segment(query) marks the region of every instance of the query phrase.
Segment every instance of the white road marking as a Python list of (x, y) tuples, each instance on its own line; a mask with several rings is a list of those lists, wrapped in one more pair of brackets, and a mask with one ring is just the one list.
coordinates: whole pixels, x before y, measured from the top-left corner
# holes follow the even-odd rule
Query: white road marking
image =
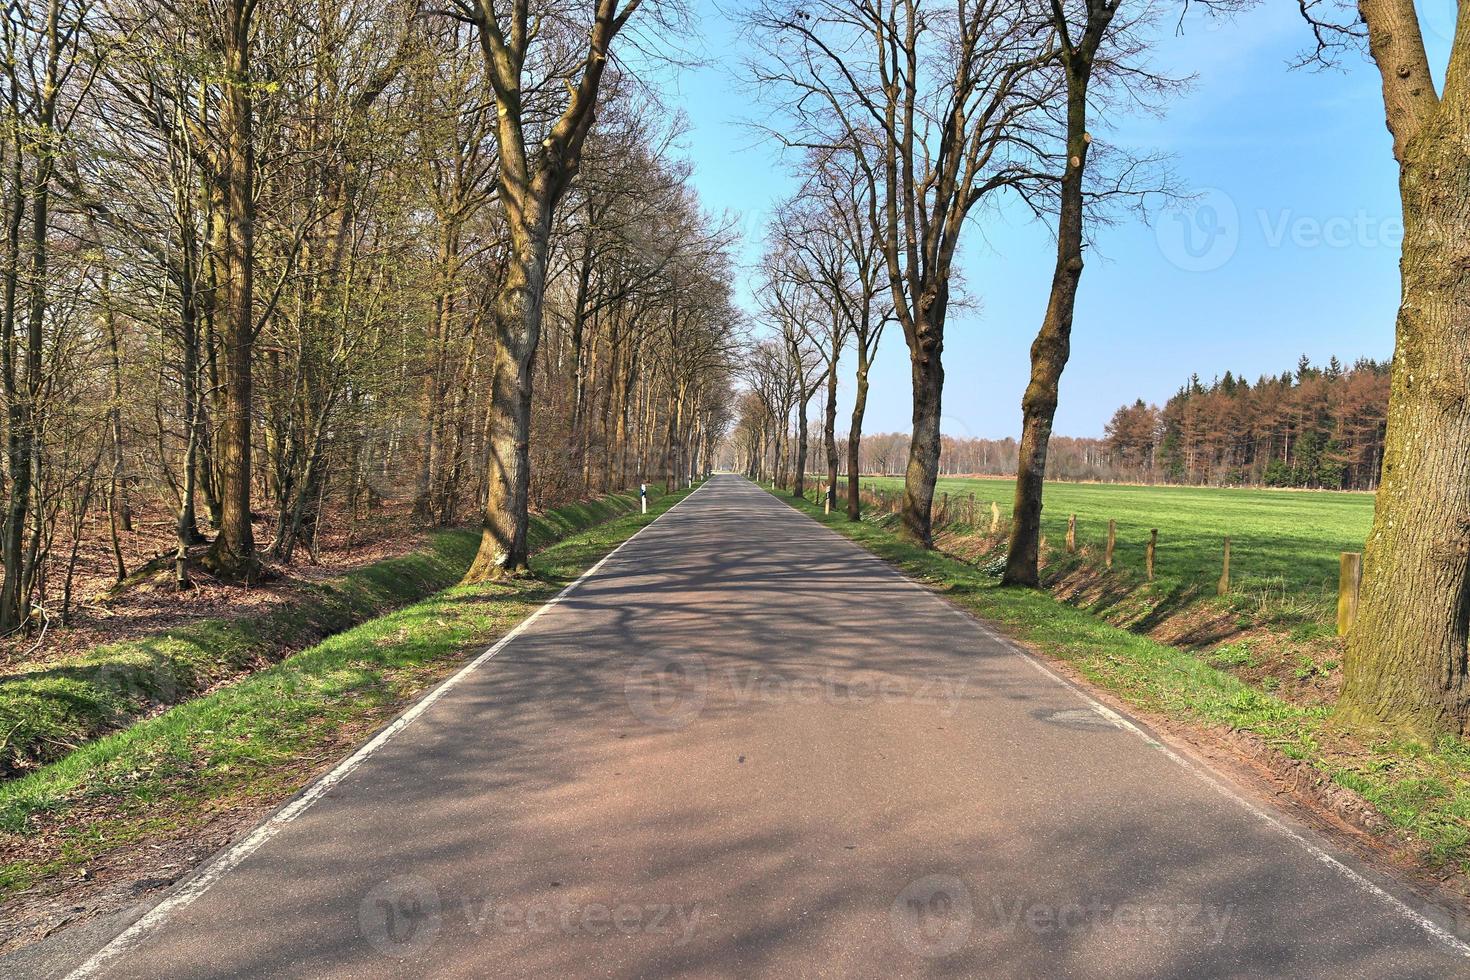
[(363, 746), (317, 780), (242, 839), (205, 866), (181, 888), (163, 900), (68, 975), (68, 980), (92, 977), (115, 958), (136, 947), (171, 916), (194, 902), (220, 879), (275, 836), (475, 670), (494, 657), (536, 621), (594, 575), (629, 543), (706, 487), (708, 481), (642, 527), (487, 649), (401, 714)]
[(1435, 939), (1460, 956), (1470, 957), (1470, 945), (1452, 933), (1289, 827), (1277, 817), (1263, 809), (1191, 761), (1160, 742), (1134, 721), (1098, 701), (1079, 686), (1056, 672), (1020, 644), (999, 632), (979, 618), (943, 598), (921, 582), (910, 577), (885, 560), (794, 507), (787, 507), (788, 512), (808, 519), (850, 546), (863, 556), (877, 563), (900, 581), (922, 593), (968, 623), (1086, 703), (1093, 711), (1120, 729), (1134, 734), (1178, 765), (1293, 841), (1317, 861), (1333, 870), (1356, 888), (1385, 902)]

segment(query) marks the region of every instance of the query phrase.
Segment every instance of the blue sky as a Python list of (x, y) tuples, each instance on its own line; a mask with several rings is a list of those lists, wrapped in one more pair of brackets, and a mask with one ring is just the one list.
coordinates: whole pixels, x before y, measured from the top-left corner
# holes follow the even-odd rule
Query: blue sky
[[(1074, 328), (1072, 357), (1063, 380), (1055, 431), (1062, 435), (1099, 436), (1116, 406), (1140, 397), (1160, 404), (1195, 371), (1207, 379), (1228, 369), (1251, 377), (1290, 369), (1303, 352), (1318, 362), (1390, 355), (1398, 290), (1399, 210), (1396, 179), (1375, 71), (1368, 61), (1351, 56), (1340, 71), (1314, 72), (1288, 69), (1310, 38), (1291, 4), (1268, 4), (1221, 25), (1190, 17), (1180, 36), (1167, 26), (1154, 54), (1161, 69), (1198, 79), (1163, 119), (1129, 118), (1094, 130), (1095, 138), (1169, 152), (1178, 178), (1197, 195), (1184, 211), (1155, 214), (1150, 225), (1131, 218), (1101, 232), (1084, 275)], [(1028, 349), (1044, 307), (1055, 252), (1048, 231), (1013, 207), (973, 220), (962, 247), (962, 267), (975, 308), (952, 313), (946, 330), (944, 428), (948, 434), (999, 437), (1019, 434), (1019, 400), (1029, 372)], [(731, 25), (708, 0), (699, 0), (700, 26), (712, 65), (681, 73), (670, 96), (693, 124), (685, 143), (699, 193), (710, 210), (739, 212), (747, 234), (745, 260), (754, 262), (768, 209), (791, 189), (775, 147), (760, 142), (740, 121), (760, 115), (718, 57), (733, 48)], [(895, 329), (886, 337), (873, 376), (865, 431), (900, 431), (909, 428), (908, 372), (902, 335)], [(1445, 10), (1426, 17), (1428, 29), (1454, 23), (1451, 0), (1424, 0)]]

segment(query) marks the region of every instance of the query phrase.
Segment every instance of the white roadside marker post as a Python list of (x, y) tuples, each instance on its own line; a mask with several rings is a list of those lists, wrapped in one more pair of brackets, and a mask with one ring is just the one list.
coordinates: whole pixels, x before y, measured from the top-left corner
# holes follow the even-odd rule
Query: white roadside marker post
[(640, 483), (640, 495), (641, 513), (647, 515), (647, 487), (646, 483)]

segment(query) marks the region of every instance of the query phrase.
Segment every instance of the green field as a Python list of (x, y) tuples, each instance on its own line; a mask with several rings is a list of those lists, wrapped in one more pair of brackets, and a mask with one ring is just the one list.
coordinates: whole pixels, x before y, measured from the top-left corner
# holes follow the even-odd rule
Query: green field
[[(1361, 550), (1372, 520), (1373, 496), (1365, 493), (1150, 486), (1050, 482), (1044, 493), (1043, 532), (1053, 556), (1063, 548), (1069, 514), (1077, 515), (1078, 543), (1101, 561), (1109, 518), (1118, 522), (1114, 568), (1143, 575), (1145, 549), (1151, 528), (1160, 531), (1156, 557), (1156, 588), (1166, 592), (1214, 587), (1220, 575), (1224, 536), (1232, 541), (1232, 591), (1244, 596), (1304, 603), (1322, 614), (1335, 602), (1340, 552)], [(1003, 521), (1009, 518), (1015, 481), (1001, 478), (941, 478), (936, 491), (936, 511), (943, 493), (950, 494), (950, 506), (964, 521), (970, 493), (976, 496), (977, 523), (988, 527), (990, 501), (999, 502)], [(902, 487), (901, 477), (871, 477), (862, 484), (891, 491)]]

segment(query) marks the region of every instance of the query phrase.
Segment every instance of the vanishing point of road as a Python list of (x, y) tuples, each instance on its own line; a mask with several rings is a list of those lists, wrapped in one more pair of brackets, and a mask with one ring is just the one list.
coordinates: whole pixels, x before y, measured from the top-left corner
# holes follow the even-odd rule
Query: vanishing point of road
[(544, 611), (106, 945), (77, 959), (81, 975), (109, 977), (1028, 977), (1442, 977), (1470, 975), (1470, 952), (1446, 927), (1324, 841), (1102, 707), (963, 613), (742, 478), (719, 475), (641, 532)]

